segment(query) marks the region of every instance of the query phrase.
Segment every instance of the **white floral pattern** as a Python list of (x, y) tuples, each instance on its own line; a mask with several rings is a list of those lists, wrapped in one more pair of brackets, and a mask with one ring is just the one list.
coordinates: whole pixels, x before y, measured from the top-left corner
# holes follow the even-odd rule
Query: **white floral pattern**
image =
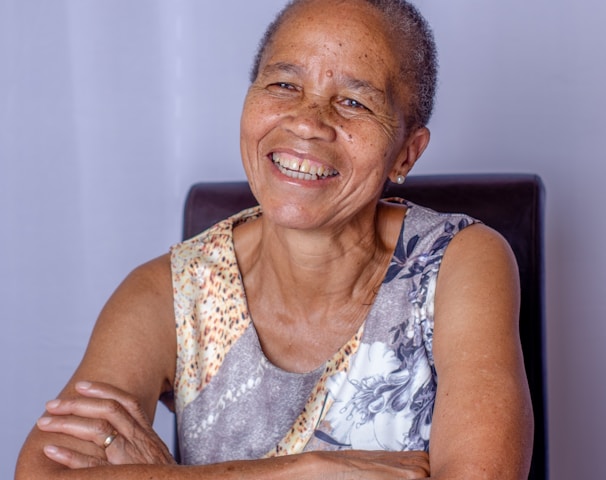
[(364, 338), (352, 360), (350, 369), (332, 377), (327, 386), (332, 404), (322, 423), (315, 432), (314, 448), (318, 448), (318, 441), (326, 444), (325, 448), (401, 451), (408, 450), (428, 450), (437, 382), (433, 358), (433, 303), (438, 270), (446, 247), (456, 232), (474, 222), (467, 217), (459, 217), (456, 225), (445, 219), (441, 225), (442, 232), (434, 232), (435, 237), (429, 243), (418, 234), (409, 237), (401, 236), (383, 284), (394, 282), (407, 286), (406, 300), (410, 305), (402, 310), (410, 313), (409, 317), (389, 329), (390, 337), (389, 342), (377, 341), (366, 343)]

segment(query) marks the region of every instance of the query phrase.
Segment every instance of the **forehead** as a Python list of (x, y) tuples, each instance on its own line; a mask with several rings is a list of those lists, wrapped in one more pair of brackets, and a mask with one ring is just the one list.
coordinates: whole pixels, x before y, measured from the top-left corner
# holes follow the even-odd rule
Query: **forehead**
[(312, 61), (333, 62), (346, 70), (370, 69), (385, 74), (391, 78), (397, 76), (399, 65), (395, 42), (388, 33), (389, 27), (382, 14), (369, 4), (360, 0), (308, 0), (295, 5), (285, 16), (280, 26), (273, 36), (264, 53), (261, 65), (278, 61), (289, 61), (293, 63)]

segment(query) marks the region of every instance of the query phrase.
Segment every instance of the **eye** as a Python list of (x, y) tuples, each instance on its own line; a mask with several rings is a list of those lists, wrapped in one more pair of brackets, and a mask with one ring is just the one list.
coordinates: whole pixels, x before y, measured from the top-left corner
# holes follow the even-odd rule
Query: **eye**
[(277, 82), (269, 85), (269, 87), (270, 87), (287, 90), (296, 90), (295, 86), (289, 83), (285, 82)]
[(349, 107), (354, 109), (358, 109), (365, 110), (369, 111), (369, 110), (365, 105), (355, 99), (347, 98), (341, 102), (344, 106)]

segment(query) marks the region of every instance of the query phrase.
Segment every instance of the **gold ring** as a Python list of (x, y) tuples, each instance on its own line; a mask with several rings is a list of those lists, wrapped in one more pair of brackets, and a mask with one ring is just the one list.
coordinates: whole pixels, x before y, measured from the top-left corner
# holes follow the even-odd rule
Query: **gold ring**
[(118, 435), (118, 432), (115, 430), (113, 430), (105, 439), (103, 443), (103, 447), (106, 449), (109, 447)]

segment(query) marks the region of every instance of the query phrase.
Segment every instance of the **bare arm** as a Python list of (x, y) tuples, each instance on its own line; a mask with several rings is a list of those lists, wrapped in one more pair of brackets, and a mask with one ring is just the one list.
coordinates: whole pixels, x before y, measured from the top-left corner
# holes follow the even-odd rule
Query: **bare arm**
[[(517, 275), (510, 254), (502, 239), (483, 227), (470, 227), (456, 236), (446, 254), (438, 283), (434, 348), (439, 384), (431, 441), (431, 478), (523, 478), (528, 467), (532, 421), (517, 334)], [(427, 478), (427, 458), (422, 453), (356, 452), (321, 452), (264, 460), (227, 463), (207, 466), (180, 467), (161, 461), (135, 465), (109, 465), (74, 470), (61, 465), (86, 466), (87, 459), (104, 459), (105, 453), (100, 445), (111, 424), (119, 424), (122, 412), (110, 410), (124, 400), (119, 396), (108, 413), (95, 411), (82, 416), (99, 423), (92, 429), (86, 424), (86, 433), (51, 433), (35, 428), (24, 446), (16, 478), (105, 478), (109, 475), (121, 478), (234, 478), (328, 478), (346, 473), (353, 478)], [(74, 385), (80, 380), (105, 382), (126, 393), (136, 413), (125, 415), (152, 419), (159, 394), (171, 387), (175, 363), (175, 339), (169, 257), (163, 257), (134, 272), (117, 291), (101, 314), (83, 362), (61, 395), (62, 399), (78, 398), (78, 408), (88, 408)], [(60, 463), (52, 462), (42, 451), (47, 444), (65, 448), (59, 450)], [(96, 442), (90, 440), (90, 430), (98, 432)], [(69, 400), (54, 409), (71, 408)]]
[(39, 474), (22, 473), (23, 477), (17, 476), (17, 480), (21, 478), (34, 479), (39, 478), (62, 479), (69, 480), (73, 479), (100, 480), (113, 479), (174, 480), (241, 480), (245, 479), (282, 480), (288, 479), (307, 480), (341, 480), (345, 478), (352, 480), (385, 480), (389, 479), (408, 480), (427, 479), (427, 463), (423, 455), (401, 455), (401, 461), (396, 460), (397, 456), (391, 453), (389, 460), (384, 452), (366, 452), (346, 451), (339, 454), (324, 452), (313, 452), (252, 461), (235, 461), (219, 464), (198, 466), (144, 465), (115, 465), (55, 472)]
[(456, 236), (447, 249), (438, 279), (435, 308), (434, 352), (438, 379), (438, 388), (430, 444), (431, 478), (463, 479), (470, 480), (475, 478), (507, 480), (527, 478), (532, 447), (533, 419), (529, 393), (525, 375), (518, 331), (519, 297), (518, 274), (510, 248), (500, 236), (485, 226), (477, 225), (465, 229)]
[[(82, 362), (58, 398), (63, 401), (83, 397), (76, 389), (76, 383), (83, 380), (109, 383), (131, 394), (136, 401), (139, 414), (151, 423), (160, 394), (171, 389), (175, 368), (176, 348), (170, 267), (170, 261), (167, 255), (139, 267), (120, 285), (101, 312)], [(103, 448), (93, 442), (80, 439), (75, 436), (43, 431), (35, 426), (24, 445), (17, 466), (17, 478), (52, 478), (52, 474), (58, 474), (66, 468), (48, 459), (42, 448), (50, 446), (64, 447), (96, 457), (104, 456)], [(101, 437), (114, 427), (99, 417), (91, 426)], [(81, 431), (88, 430), (91, 424), (81, 421)]]
[[(82, 363), (56, 401), (47, 405), (46, 423), (34, 428), (23, 447), (17, 467), (16, 479), (92, 479), (121, 478), (130, 479), (249, 478), (253, 479), (316, 478), (363, 478), (367, 480), (386, 478), (427, 478), (429, 468), (427, 455), (422, 452), (317, 452), (262, 460), (230, 462), (203, 466), (178, 466), (172, 462), (167, 450), (151, 427), (157, 401), (161, 393), (171, 388), (175, 369), (176, 346), (169, 256), (164, 256), (135, 270), (115, 292), (100, 315)], [(114, 428), (121, 433), (105, 451), (103, 441)]]

